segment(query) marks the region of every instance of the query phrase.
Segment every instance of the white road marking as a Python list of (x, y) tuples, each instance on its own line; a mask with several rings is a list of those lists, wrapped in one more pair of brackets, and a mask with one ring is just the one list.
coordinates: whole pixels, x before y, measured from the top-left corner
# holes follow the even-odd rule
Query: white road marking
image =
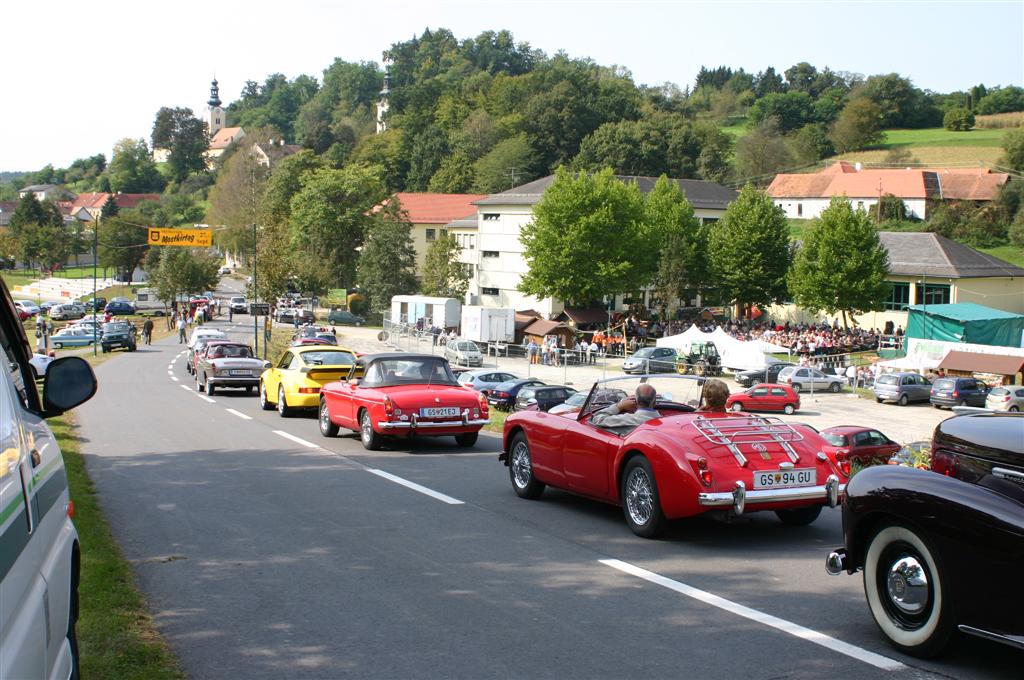
[(273, 430), (274, 433), (278, 435), (308, 448), (321, 448), (317, 445), (312, 443), (286, 432), (279, 430)]
[(252, 420), (252, 417), (242, 413), (234, 409), (228, 408), (226, 411), (241, 418), (247, 420)]
[(179, 378), (175, 376), (171, 376), (171, 379), (176, 382), (180, 381), (179, 380)]
[(740, 616), (768, 626), (879, 668), (886, 671), (905, 670), (907, 666), (897, 661), (839, 640), (819, 632), (742, 605), (625, 562), (614, 559), (606, 559), (598, 562), (610, 567)]
[(197, 392), (194, 394), (200, 398), (210, 403), (215, 403), (217, 402), (213, 399), (203, 395)]
[(186, 385), (180, 385), (180, 387), (181, 387), (187, 391), (191, 392), (192, 391), (190, 387)]
[(389, 473), (378, 469), (369, 469), (368, 471), (376, 475), (418, 492), (419, 492), (448, 504), (453, 505), (457, 505), (464, 504), (464, 502), (454, 498)]

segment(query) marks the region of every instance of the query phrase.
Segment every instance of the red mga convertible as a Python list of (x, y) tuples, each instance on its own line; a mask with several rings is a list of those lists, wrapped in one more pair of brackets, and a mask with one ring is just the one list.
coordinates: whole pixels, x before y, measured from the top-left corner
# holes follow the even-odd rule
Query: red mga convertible
[[(787, 424), (777, 418), (735, 413), (698, 411), (703, 378), (661, 375), (613, 378), (596, 382), (580, 412), (556, 415), (535, 411), (516, 412), (506, 420), (501, 460), (509, 467), (512, 488), (522, 498), (537, 498), (548, 485), (623, 507), (626, 523), (638, 536), (654, 537), (663, 529), (667, 520), (714, 512), (736, 515), (759, 510), (773, 510), (783, 523), (800, 526), (815, 521), (824, 505), (833, 507), (841, 500), (849, 474), (848, 464), (837, 461), (833, 454), (821, 453), (826, 444), (812, 428), (799, 424)], [(640, 382), (650, 383), (658, 393), (654, 408), (661, 415), (638, 426), (614, 429), (597, 426), (590, 420), (607, 401), (596, 398), (614, 388), (633, 395)]]
[(322, 388), (319, 407), (319, 425), (322, 436), (335, 437), (341, 427), (359, 432), (365, 449), (374, 450), (380, 449), (386, 436), (454, 436), (458, 446), (469, 447), (476, 443), (479, 430), (489, 422), (488, 404), (485, 396), (458, 383), (447, 361), (442, 357), (424, 354), (386, 353), (361, 356), (352, 367), (346, 380), (328, 383)]

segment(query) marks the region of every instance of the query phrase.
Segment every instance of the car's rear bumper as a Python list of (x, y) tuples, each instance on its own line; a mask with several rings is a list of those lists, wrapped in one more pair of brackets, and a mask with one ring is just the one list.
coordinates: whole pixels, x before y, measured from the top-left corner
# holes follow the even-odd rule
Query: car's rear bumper
[(831, 474), (825, 484), (809, 487), (801, 487), (781, 489), (767, 489), (747, 490), (744, 482), (737, 482), (732, 492), (708, 492), (698, 494), (698, 504), (703, 507), (732, 507), (736, 514), (742, 514), (747, 506), (753, 507), (773, 505), (781, 503), (822, 500), (832, 507), (838, 504), (845, 491), (845, 485), (840, 483), (837, 476)]
[(258, 386), (259, 382), (259, 377), (218, 376), (207, 376), (207, 383), (213, 385), (220, 387), (241, 387)]
[(378, 428), (385, 433), (399, 434), (426, 431), (432, 434), (455, 434), (470, 431), (476, 431), (490, 423), (490, 419), (472, 419), (464, 417), (459, 421), (438, 421), (420, 422), (415, 419), (408, 421), (381, 421), (377, 423)]

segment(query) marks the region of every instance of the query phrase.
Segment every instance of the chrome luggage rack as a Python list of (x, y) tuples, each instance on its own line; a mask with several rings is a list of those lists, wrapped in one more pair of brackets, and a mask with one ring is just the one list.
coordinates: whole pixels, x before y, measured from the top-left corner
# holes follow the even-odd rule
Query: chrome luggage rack
[(783, 449), (793, 463), (799, 462), (799, 457), (791, 444), (804, 440), (803, 435), (788, 424), (776, 417), (745, 415), (736, 417), (714, 418), (698, 417), (690, 422), (711, 444), (727, 446), (741, 467), (745, 467), (749, 461), (740, 449), (740, 445), (751, 445), (755, 450), (762, 449), (764, 444), (777, 444)]

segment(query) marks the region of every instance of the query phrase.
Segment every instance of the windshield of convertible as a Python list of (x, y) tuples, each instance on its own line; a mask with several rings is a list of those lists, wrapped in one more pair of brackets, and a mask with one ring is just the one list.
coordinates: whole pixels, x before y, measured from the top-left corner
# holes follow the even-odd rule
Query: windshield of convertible
[(440, 357), (378, 359), (367, 366), (364, 376), (360, 383), (363, 387), (380, 387), (411, 384), (420, 385), (458, 385), (455, 377), (450, 370), (448, 362)]
[(616, 403), (621, 398), (635, 395), (637, 387), (643, 383), (651, 385), (655, 390), (657, 395), (654, 408), (665, 416), (681, 412), (692, 412), (700, 406), (701, 391), (704, 379), (693, 376), (659, 375), (661, 376), (627, 376), (608, 379), (596, 382), (588, 394), (586, 405), (582, 410), (582, 414), (589, 414)]

